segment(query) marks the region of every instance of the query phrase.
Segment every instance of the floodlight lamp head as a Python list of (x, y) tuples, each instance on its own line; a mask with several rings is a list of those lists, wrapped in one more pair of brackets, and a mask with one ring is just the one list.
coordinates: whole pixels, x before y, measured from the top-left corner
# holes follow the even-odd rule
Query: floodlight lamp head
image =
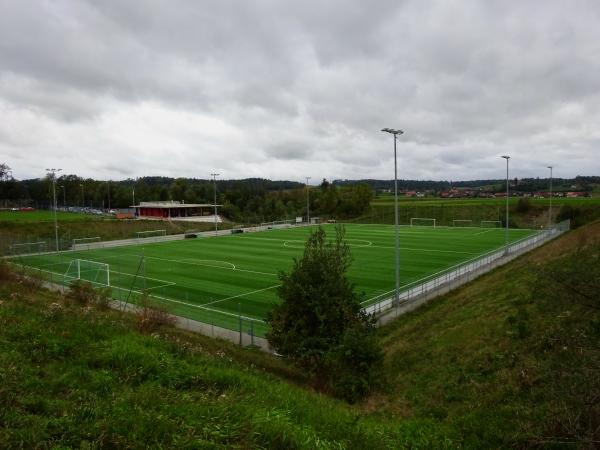
[(510, 156), (506, 155), (505, 155), (501, 156), (501, 157), (507, 160), (510, 159)]
[(547, 166), (547, 168), (552, 169), (553, 169), (553, 166)]
[(384, 128), (380, 131), (390, 133), (395, 135), (399, 135), (404, 133), (402, 130), (398, 130), (389, 128), (385, 127), (387, 128)]

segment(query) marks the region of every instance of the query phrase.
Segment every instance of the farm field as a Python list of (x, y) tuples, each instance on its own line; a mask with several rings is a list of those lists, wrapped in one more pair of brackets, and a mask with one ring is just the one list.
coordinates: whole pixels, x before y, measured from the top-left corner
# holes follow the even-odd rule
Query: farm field
[[(147, 291), (155, 301), (163, 304), (173, 313), (196, 320), (236, 330), (241, 316), (247, 325), (251, 323), (255, 335), (264, 335), (266, 328), (263, 319), (277, 300), (276, 289), (279, 284), (278, 271), (290, 269), (294, 257), (300, 257), (311, 228), (302, 227), (251, 233), (133, 246), (23, 256), (12, 261), (33, 269), (56, 283), (68, 283), (78, 276), (101, 286), (109, 282), (106, 267), (92, 262), (108, 264), (111, 287), (115, 298), (135, 302), (142, 291)], [(504, 244), (504, 230), (497, 228), (402, 227), (400, 233), (401, 285), (405, 286), (500, 247)], [(394, 289), (394, 227), (386, 225), (346, 224), (346, 239), (351, 248), (354, 261), (349, 272), (349, 277), (363, 297), (365, 306), (373, 298)], [(508, 236), (511, 242), (527, 237), (536, 231), (525, 229), (511, 229)], [(334, 225), (324, 225), (326, 231), (333, 239), (335, 232)]]
[[(29, 223), (52, 222), (54, 219), (54, 215), (53, 211), (47, 210), (21, 211), (3, 210), (5, 211), (0, 211), (0, 222), (9, 222), (22, 224)], [(97, 216), (95, 217), (87, 214), (71, 212), (57, 211), (57, 220), (61, 222), (66, 222), (92, 220), (97, 220)]]
[[(408, 198), (399, 196), (399, 205), (438, 206), (475, 206), (480, 205), (499, 206), (503, 206), (507, 203), (505, 198), (450, 198), (446, 199), (440, 198)], [(595, 197), (575, 198), (564, 198), (556, 197), (552, 199), (553, 206), (560, 206), (564, 205), (581, 206), (587, 205), (594, 206), (600, 205), (600, 195)], [(393, 194), (380, 194), (371, 201), (371, 206), (391, 206), (394, 202), (394, 198)], [(541, 198), (528, 198), (532, 205), (543, 206), (549, 206), (549, 199)], [(509, 205), (516, 205), (520, 197), (509, 197)]]

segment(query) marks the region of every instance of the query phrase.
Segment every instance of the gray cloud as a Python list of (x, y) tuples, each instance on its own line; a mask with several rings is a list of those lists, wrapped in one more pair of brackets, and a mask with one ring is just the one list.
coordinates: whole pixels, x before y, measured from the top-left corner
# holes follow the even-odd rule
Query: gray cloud
[(444, 179), (503, 177), (500, 153), (511, 153), (515, 176), (545, 176), (544, 165), (555, 164), (557, 176), (600, 173), (600, 161), (593, 157), (600, 141), (600, 4), (581, 0), (566, 5), (558, 1), (502, 2), (390, 1), (276, 2), (210, 2), (60, 1), (44, 3), (22, 0), (0, 2), (0, 160), (11, 165), (17, 178), (41, 176), (45, 166), (62, 167), (67, 172), (106, 178), (143, 175), (204, 176), (216, 169), (229, 178), (252, 176), (299, 179), (306, 174), (320, 178), (392, 177), (392, 140), (378, 130), (385, 126), (400, 127), (406, 131), (400, 142), (401, 177)]

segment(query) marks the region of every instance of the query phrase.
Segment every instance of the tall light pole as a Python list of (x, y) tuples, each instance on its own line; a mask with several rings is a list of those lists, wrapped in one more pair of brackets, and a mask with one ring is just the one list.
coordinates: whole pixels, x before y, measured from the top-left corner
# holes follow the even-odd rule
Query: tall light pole
[(305, 177), (306, 181), (307, 200), (307, 222), (310, 226), (310, 219), (309, 200), (309, 187), (308, 183), (311, 178), (311, 177), (306, 176), (308, 177)]
[(214, 217), (215, 231), (215, 235), (216, 237), (218, 233), (217, 210), (217, 205), (216, 188), (217, 190), (216, 183), (216, 177), (220, 175), (219, 173), (211, 173), (212, 178), (213, 176), (214, 192)]
[(82, 184), (80, 184), (82, 195), (82, 208), (86, 207), (85, 206), (84, 188), (84, 185)]
[(107, 181), (107, 187), (108, 205), (108, 210), (110, 213), (111, 208), (110, 193), (110, 181)]
[(552, 198), (553, 194), (552, 190), (553, 174), (553, 166), (548, 166), (546, 167), (550, 169), (550, 198), (549, 211), (549, 215), (548, 228), (552, 227), (551, 226), (552, 220)]
[(46, 169), (48, 176), (52, 179), (53, 185), (53, 203), (54, 215), (55, 237), (55, 244), (56, 252), (60, 251), (59, 250), (58, 235), (57, 212), (56, 189), (56, 174), (63, 169), (59, 169), (52, 168), (50, 169)]
[(505, 227), (505, 243), (506, 251), (508, 251), (508, 238), (509, 216), (509, 162), (510, 156), (506, 155), (503, 155), (502, 158), (506, 159), (506, 213), (505, 222), (506, 220)]
[(400, 275), (399, 246), (399, 223), (398, 200), (397, 165), (397, 138), (404, 133), (403, 131), (389, 128), (384, 128), (380, 131), (390, 133), (394, 136), (394, 191), (395, 195), (394, 199), (395, 219), (395, 298), (394, 303), (396, 307), (399, 303)]

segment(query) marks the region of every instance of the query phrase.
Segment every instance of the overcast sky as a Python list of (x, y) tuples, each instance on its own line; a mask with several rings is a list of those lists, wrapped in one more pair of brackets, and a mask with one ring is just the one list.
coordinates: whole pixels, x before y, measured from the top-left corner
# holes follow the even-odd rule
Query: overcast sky
[(548, 176), (547, 164), (556, 165), (555, 176), (600, 175), (600, 3), (596, 1), (417, 0), (413, 1), (285, 1), (173, 0), (57, 1), (1, 0), (0, 5), (0, 161), (12, 167), (14, 176), (20, 179), (44, 176), (46, 166), (87, 177), (110, 179), (155, 175), (207, 178), (215, 170), (225, 178), (263, 177), (272, 179), (335, 178), (393, 178), (393, 138), (378, 130), (388, 126), (405, 130), (399, 141), (399, 178), (459, 180), (503, 177), (506, 170), (501, 154), (511, 154), (511, 176)]

